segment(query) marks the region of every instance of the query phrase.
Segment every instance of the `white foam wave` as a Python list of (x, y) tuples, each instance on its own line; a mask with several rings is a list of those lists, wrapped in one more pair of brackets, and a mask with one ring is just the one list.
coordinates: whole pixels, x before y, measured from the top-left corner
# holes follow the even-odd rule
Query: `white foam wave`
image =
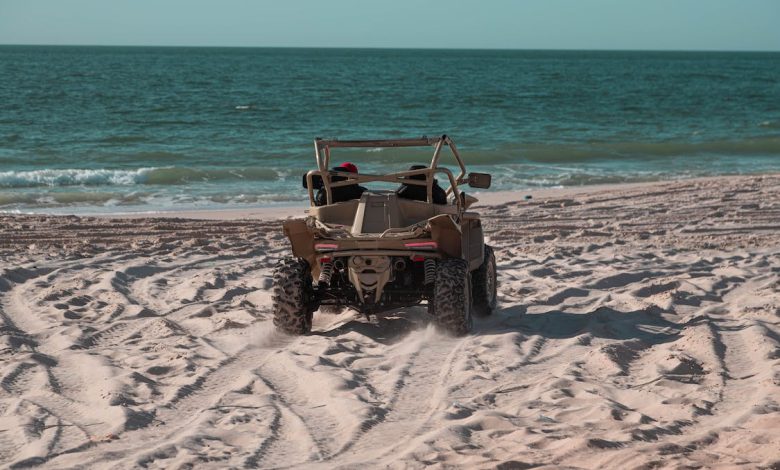
[(147, 180), (149, 173), (156, 168), (142, 168), (131, 170), (95, 169), (51, 169), (20, 171), (10, 171), (0, 172), (0, 188), (16, 188), (48, 186), (52, 187), (61, 186), (72, 186), (85, 185), (89, 186), (104, 185), (124, 185), (143, 184)]

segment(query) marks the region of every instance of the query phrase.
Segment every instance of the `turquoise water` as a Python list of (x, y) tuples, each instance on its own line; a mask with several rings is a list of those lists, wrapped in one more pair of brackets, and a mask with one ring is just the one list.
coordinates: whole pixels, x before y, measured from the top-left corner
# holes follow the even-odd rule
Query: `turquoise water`
[[(780, 171), (780, 53), (510, 51), (64, 47), (0, 46), (0, 211), (109, 212), (260, 206), (305, 201), (299, 174), (313, 166), (313, 137), (364, 138), (451, 134), (472, 170), (494, 172), (494, 190), (551, 187)], [(430, 159), (430, 151), (371, 150), (333, 155), (335, 159), (354, 160), (363, 172), (395, 170)]]

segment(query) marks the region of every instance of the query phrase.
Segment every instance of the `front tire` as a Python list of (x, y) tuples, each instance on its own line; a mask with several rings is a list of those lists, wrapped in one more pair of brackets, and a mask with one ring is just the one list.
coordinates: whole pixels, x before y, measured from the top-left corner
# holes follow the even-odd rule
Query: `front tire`
[(468, 270), (468, 264), (465, 260), (456, 258), (442, 259), (438, 264), (434, 289), (434, 312), (436, 324), (442, 329), (456, 336), (463, 336), (469, 333), (472, 325), (471, 310), (471, 289), (470, 274)]
[(273, 274), (273, 293), (272, 300), (273, 322), (277, 329), (291, 335), (304, 335), (311, 331), (313, 314), (312, 303), (314, 295), (312, 285), (312, 279), (309, 265), (307, 261), (293, 257), (284, 257), (277, 265)]
[(495, 257), (493, 250), (490, 246), (485, 245), (484, 260), (478, 269), (472, 273), (473, 285), (474, 314), (479, 317), (485, 317), (492, 314), (497, 305), (497, 273)]

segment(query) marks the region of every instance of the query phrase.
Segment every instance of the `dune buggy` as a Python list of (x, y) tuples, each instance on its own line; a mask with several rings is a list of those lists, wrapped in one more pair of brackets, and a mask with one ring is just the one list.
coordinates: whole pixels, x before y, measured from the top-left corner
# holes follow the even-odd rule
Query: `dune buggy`
[[(311, 206), (305, 219), (291, 219), (283, 223), (284, 232), (292, 244), (292, 255), (280, 260), (273, 274), (273, 313), (275, 326), (286, 333), (299, 335), (311, 332), (313, 313), (318, 310), (352, 308), (368, 316), (393, 309), (427, 303), (428, 311), (438, 326), (455, 335), (466, 335), (472, 327), (472, 315), (483, 316), (490, 315), (496, 305), (497, 281), (495, 258), (491, 247), (485, 244), (479, 214), (468, 209), (477, 199), (460, 190), (463, 185), (479, 188), (489, 188), (492, 176), (482, 173), (467, 173), (463, 161), (451, 139), (445, 135), (435, 138), (380, 140), (335, 140), (315, 139), (316, 170), (308, 171), (303, 177), (303, 185), (308, 191)], [(331, 171), (331, 150), (338, 148), (433, 147), (433, 156), (429, 165), (417, 165), (414, 169), (379, 175)], [(396, 190), (364, 190), (358, 198), (339, 202), (335, 196), (340, 189), (373, 182), (390, 183), (417, 190), (417, 201)], [(458, 176), (438, 164), (444, 147), (449, 148), (459, 168)], [(434, 202), (438, 191), (445, 192), (434, 176), (443, 177), (447, 197), (444, 204)]]

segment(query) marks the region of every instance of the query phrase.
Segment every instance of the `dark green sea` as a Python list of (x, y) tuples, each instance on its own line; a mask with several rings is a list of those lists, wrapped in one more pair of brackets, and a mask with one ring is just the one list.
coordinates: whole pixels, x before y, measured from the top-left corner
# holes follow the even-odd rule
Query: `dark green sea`
[[(495, 190), (525, 189), (780, 171), (780, 53), (415, 50), (63, 47), (0, 46), (0, 212), (112, 212), (264, 206), (305, 200), (299, 175), (313, 166), (313, 137), (364, 138), (451, 135), (472, 170), (493, 172)], [(354, 161), (364, 173), (406, 168), (410, 163), (428, 161), (431, 152), (369, 151), (337, 154), (333, 158)]]

